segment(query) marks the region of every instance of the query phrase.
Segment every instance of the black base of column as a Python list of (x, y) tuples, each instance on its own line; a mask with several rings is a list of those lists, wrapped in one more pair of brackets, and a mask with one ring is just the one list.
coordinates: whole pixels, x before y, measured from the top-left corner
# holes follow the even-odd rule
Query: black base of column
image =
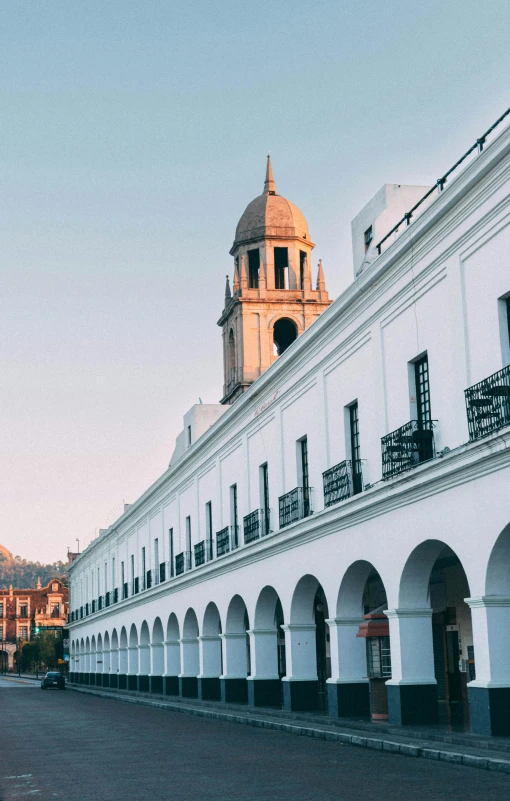
[(88, 675), (89, 679), (88, 683), (90, 684), (88, 685), (95, 685), (95, 673), (89, 673)]
[(141, 692), (149, 692), (149, 676), (147, 675), (140, 675), (136, 678), (138, 678), (138, 691)]
[(159, 676), (150, 676), (150, 693), (163, 694), (163, 677)]
[(137, 691), (138, 689), (138, 681), (136, 680), (139, 678), (135, 675), (131, 674), (127, 676), (127, 689), (131, 691)]
[(74, 673), (70, 672), (69, 675), (69, 681), (70, 683), (74, 683)]
[(290, 682), (282, 681), (283, 693), (283, 709), (293, 711), (315, 711), (319, 710), (318, 681), (302, 681)]
[(103, 674), (99, 673), (96, 673), (95, 678), (95, 682), (96, 686), (102, 686), (102, 684)]
[(164, 695), (174, 696), (179, 695), (179, 680), (177, 676), (164, 676)]
[(198, 678), (198, 698), (202, 700), (208, 700), (217, 701), (221, 700), (221, 694), (220, 679), (215, 677), (209, 677), (205, 678)]
[(183, 697), (192, 698), (198, 698), (198, 677), (186, 677), (179, 677), (179, 695)]
[(438, 722), (438, 706), (437, 685), (393, 685), (387, 684), (388, 710), (389, 722), (397, 724), (432, 724)]
[(109, 685), (111, 689), (117, 689), (118, 687), (118, 674), (111, 674), (110, 677), (110, 685)]
[(221, 691), (221, 700), (225, 703), (248, 703), (248, 694), (247, 679), (227, 679), (220, 679)]
[(281, 708), (282, 704), (282, 698), (281, 683), (279, 679), (248, 679), (247, 683), (248, 687), (248, 702), (249, 706), (262, 707), (276, 707)]
[(110, 685), (110, 675), (108, 674), (103, 674), (102, 677), (102, 686), (108, 688)]
[(338, 717), (370, 717), (370, 701), (369, 684), (366, 680), (365, 682), (342, 683), (331, 683), (327, 684), (328, 701), (328, 711), (330, 715)]
[(510, 688), (498, 688), (468, 687), (468, 692), (472, 733), (476, 734), (498, 736), (510, 736)]
[(127, 689), (127, 678), (126, 674), (118, 674), (118, 689), (125, 690)]

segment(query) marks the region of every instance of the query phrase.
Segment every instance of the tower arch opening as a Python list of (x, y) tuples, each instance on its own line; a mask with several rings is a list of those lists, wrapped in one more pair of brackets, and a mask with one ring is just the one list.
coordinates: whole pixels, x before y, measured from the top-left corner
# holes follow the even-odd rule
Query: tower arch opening
[(279, 356), (296, 340), (298, 333), (296, 324), (289, 318), (280, 318), (275, 322), (273, 329), (273, 333), (274, 355)]

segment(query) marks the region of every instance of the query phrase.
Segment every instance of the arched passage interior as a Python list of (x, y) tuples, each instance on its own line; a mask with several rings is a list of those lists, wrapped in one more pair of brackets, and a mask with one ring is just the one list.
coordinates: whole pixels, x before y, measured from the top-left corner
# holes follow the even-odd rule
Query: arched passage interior
[(202, 629), (202, 633), (200, 637), (200, 671), (198, 683), (198, 691), (199, 697), (205, 700), (219, 700), (221, 696), (220, 676), (223, 672), (221, 635), (222, 631), (220, 615), (216, 604), (211, 602), (207, 605), (204, 615)]
[(225, 626), (225, 632), (221, 635), (222, 643), (222, 654), (221, 697), (224, 702), (246, 703), (248, 699), (248, 692), (247, 679), (251, 671), (249, 628), (249, 619), (246, 605), (242, 597), (237, 594), (230, 601), (227, 612)]
[(184, 620), (181, 642), (181, 672), (179, 676), (179, 690), (181, 696), (188, 697), (198, 697), (199, 653), (199, 630), (197, 616), (193, 607), (187, 610)]
[(284, 621), (282, 605), (278, 594), (274, 588), (268, 585), (262, 589), (256, 603), (253, 628), (249, 633), (250, 639), (251, 673), (248, 679), (248, 698), (250, 706), (281, 706), (282, 700), (281, 678), (285, 675), (285, 635), (282, 628)]

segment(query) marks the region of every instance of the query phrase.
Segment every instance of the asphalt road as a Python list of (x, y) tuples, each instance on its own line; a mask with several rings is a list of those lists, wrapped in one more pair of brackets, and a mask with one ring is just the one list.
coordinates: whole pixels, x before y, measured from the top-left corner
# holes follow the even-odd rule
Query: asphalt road
[(41, 691), (36, 683), (15, 679), (0, 679), (0, 801), (34, 798), (44, 801), (141, 801), (147, 799), (170, 801), (270, 801), (282, 799), (296, 801), (457, 801), (504, 801), (510, 798), (510, 775), (374, 751), (230, 723), (211, 720), (67, 691)]

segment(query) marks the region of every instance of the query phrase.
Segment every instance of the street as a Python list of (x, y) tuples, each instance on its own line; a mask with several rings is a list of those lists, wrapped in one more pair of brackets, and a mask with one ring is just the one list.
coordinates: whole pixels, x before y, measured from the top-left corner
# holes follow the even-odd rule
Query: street
[(41, 692), (38, 682), (5, 677), (0, 678), (0, 801), (31, 797), (72, 801), (140, 801), (145, 798), (168, 801), (270, 801), (283, 798), (294, 801), (366, 801), (375, 797), (380, 801), (499, 801), (510, 797), (510, 775), (374, 751), (218, 721), (86, 695), (69, 690)]

